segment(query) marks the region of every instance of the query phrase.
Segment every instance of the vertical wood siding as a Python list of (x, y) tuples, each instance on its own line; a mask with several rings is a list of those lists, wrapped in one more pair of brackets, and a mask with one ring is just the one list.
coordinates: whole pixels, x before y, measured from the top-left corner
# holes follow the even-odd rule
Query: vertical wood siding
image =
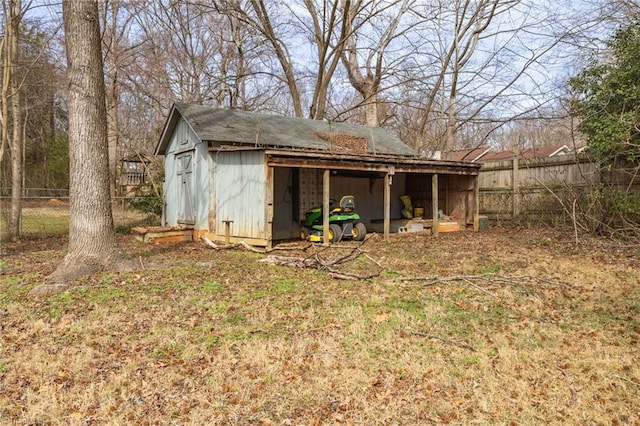
[(215, 219), (215, 225), (217, 232), (224, 230), (224, 221), (229, 220), (233, 221), (231, 228), (231, 236), (249, 238), (265, 238), (266, 184), (264, 153), (252, 151), (242, 151), (238, 152), (221, 152), (214, 154), (214, 175), (213, 179), (215, 187), (214, 193), (216, 210)]

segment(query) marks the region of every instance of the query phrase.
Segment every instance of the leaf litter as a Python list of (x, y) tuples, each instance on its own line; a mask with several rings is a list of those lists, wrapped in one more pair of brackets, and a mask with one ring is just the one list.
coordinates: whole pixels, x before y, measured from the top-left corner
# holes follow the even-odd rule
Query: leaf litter
[[(341, 268), (336, 274), (324, 267), (306, 268), (260, 262), (270, 255), (238, 250), (212, 250), (200, 242), (154, 246), (140, 244), (128, 236), (121, 237), (121, 245), (146, 268), (132, 273), (103, 273), (83, 278), (66, 292), (45, 298), (30, 297), (29, 290), (42, 282), (64, 256), (64, 237), (2, 245), (4, 272), (0, 277), (0, 423), (45, 424), (102, 424), (106, 423), (316, 425), (467, 424), (630, 424), (639, 423), (640, 379), (639, 355), (640, 327), (639, 252), (633, 247), (620, 248), (608, 240), (586, 239), (576, 246), (573, 235), (556, 230), (492, 228), (488, 232), (443, 234), (436, 238), (422, 234), (403, 235), (386, 242), (376, 235), (360, 246), (347, 243), (332, 249), (300, 244), (300, 249), (277, 254)], [(371, 276), (367, 279), (345, 280), (340, 276)], [(349, 258), (338, 265), (330, 261)]]

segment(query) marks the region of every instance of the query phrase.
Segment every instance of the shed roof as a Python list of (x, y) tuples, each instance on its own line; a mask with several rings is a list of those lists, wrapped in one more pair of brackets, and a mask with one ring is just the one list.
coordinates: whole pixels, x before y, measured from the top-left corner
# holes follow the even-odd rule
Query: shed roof
[(262, 114), (230, 109), (221, 109), (198, 105), (175, 103), (172, 108), (155, 151), (155, 155), (164, 155), (175, 127), (182, 116), (201, 140), (211, 143), (248, 145), (267, 148), (300, 149), (367, 155), (374, 155), (416, 157), (417, 152), (383, 129), (339, 122), (332, 122)]

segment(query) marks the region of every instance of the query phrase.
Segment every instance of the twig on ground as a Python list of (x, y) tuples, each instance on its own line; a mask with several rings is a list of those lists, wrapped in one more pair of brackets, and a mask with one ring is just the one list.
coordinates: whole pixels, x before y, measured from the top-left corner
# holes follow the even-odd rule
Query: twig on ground
[(612, 376), (614, 377), (624, 381), (634, 385), (638, 387), (640, 387), (640, 383), (633, 381), (624, 377), (617, 375)]
[(438, 284), (442, 284), (454, 281), (461, 281), (465, 279), (470, 280), (483, 279), (495, 275), (491, 273), (486, 274), (476, 275), (462, 275), (447, 277), (441, 277), (437, 276), (433, 277), (396, 277), (391, 280), (395, 282), (416, 281), (424, 281), (424, 285), (428, 286)]
[(368, 279), (373, 278), (379, 275), (379, 273), (363, 275), (347, 273), (345, 272), (341, 272), (330, 270), (329, 275), (333, 278), (347, 280), (364, 280)]
[(481, 287), (474, 284), (471, 280), (464, 278), (461, 280), (477, 290), (489, 295), (495, 298), (497, 297), (496, 295), (486, 290)]
[(445, 343), (449, 344), (465, 349), (475, 352), (475, 348), (465, 343), (455, 341), (439, 336), (409, 329), (408, 332), (411, 334), (418, 336), (441, 341)]

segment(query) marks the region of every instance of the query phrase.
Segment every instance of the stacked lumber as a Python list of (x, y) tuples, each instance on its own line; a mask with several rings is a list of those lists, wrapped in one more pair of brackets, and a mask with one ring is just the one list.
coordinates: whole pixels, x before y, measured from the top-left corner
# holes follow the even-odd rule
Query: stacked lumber
[(188, 241), (193, 241), (193, 229), (189, 227), (175, 226), (151, 226), (149, 227), (136, 227), (132, 228), (131, 233), (134, 234), (137, 240), (147, 243), (154, 243), (154, 244), (175, 242)]

